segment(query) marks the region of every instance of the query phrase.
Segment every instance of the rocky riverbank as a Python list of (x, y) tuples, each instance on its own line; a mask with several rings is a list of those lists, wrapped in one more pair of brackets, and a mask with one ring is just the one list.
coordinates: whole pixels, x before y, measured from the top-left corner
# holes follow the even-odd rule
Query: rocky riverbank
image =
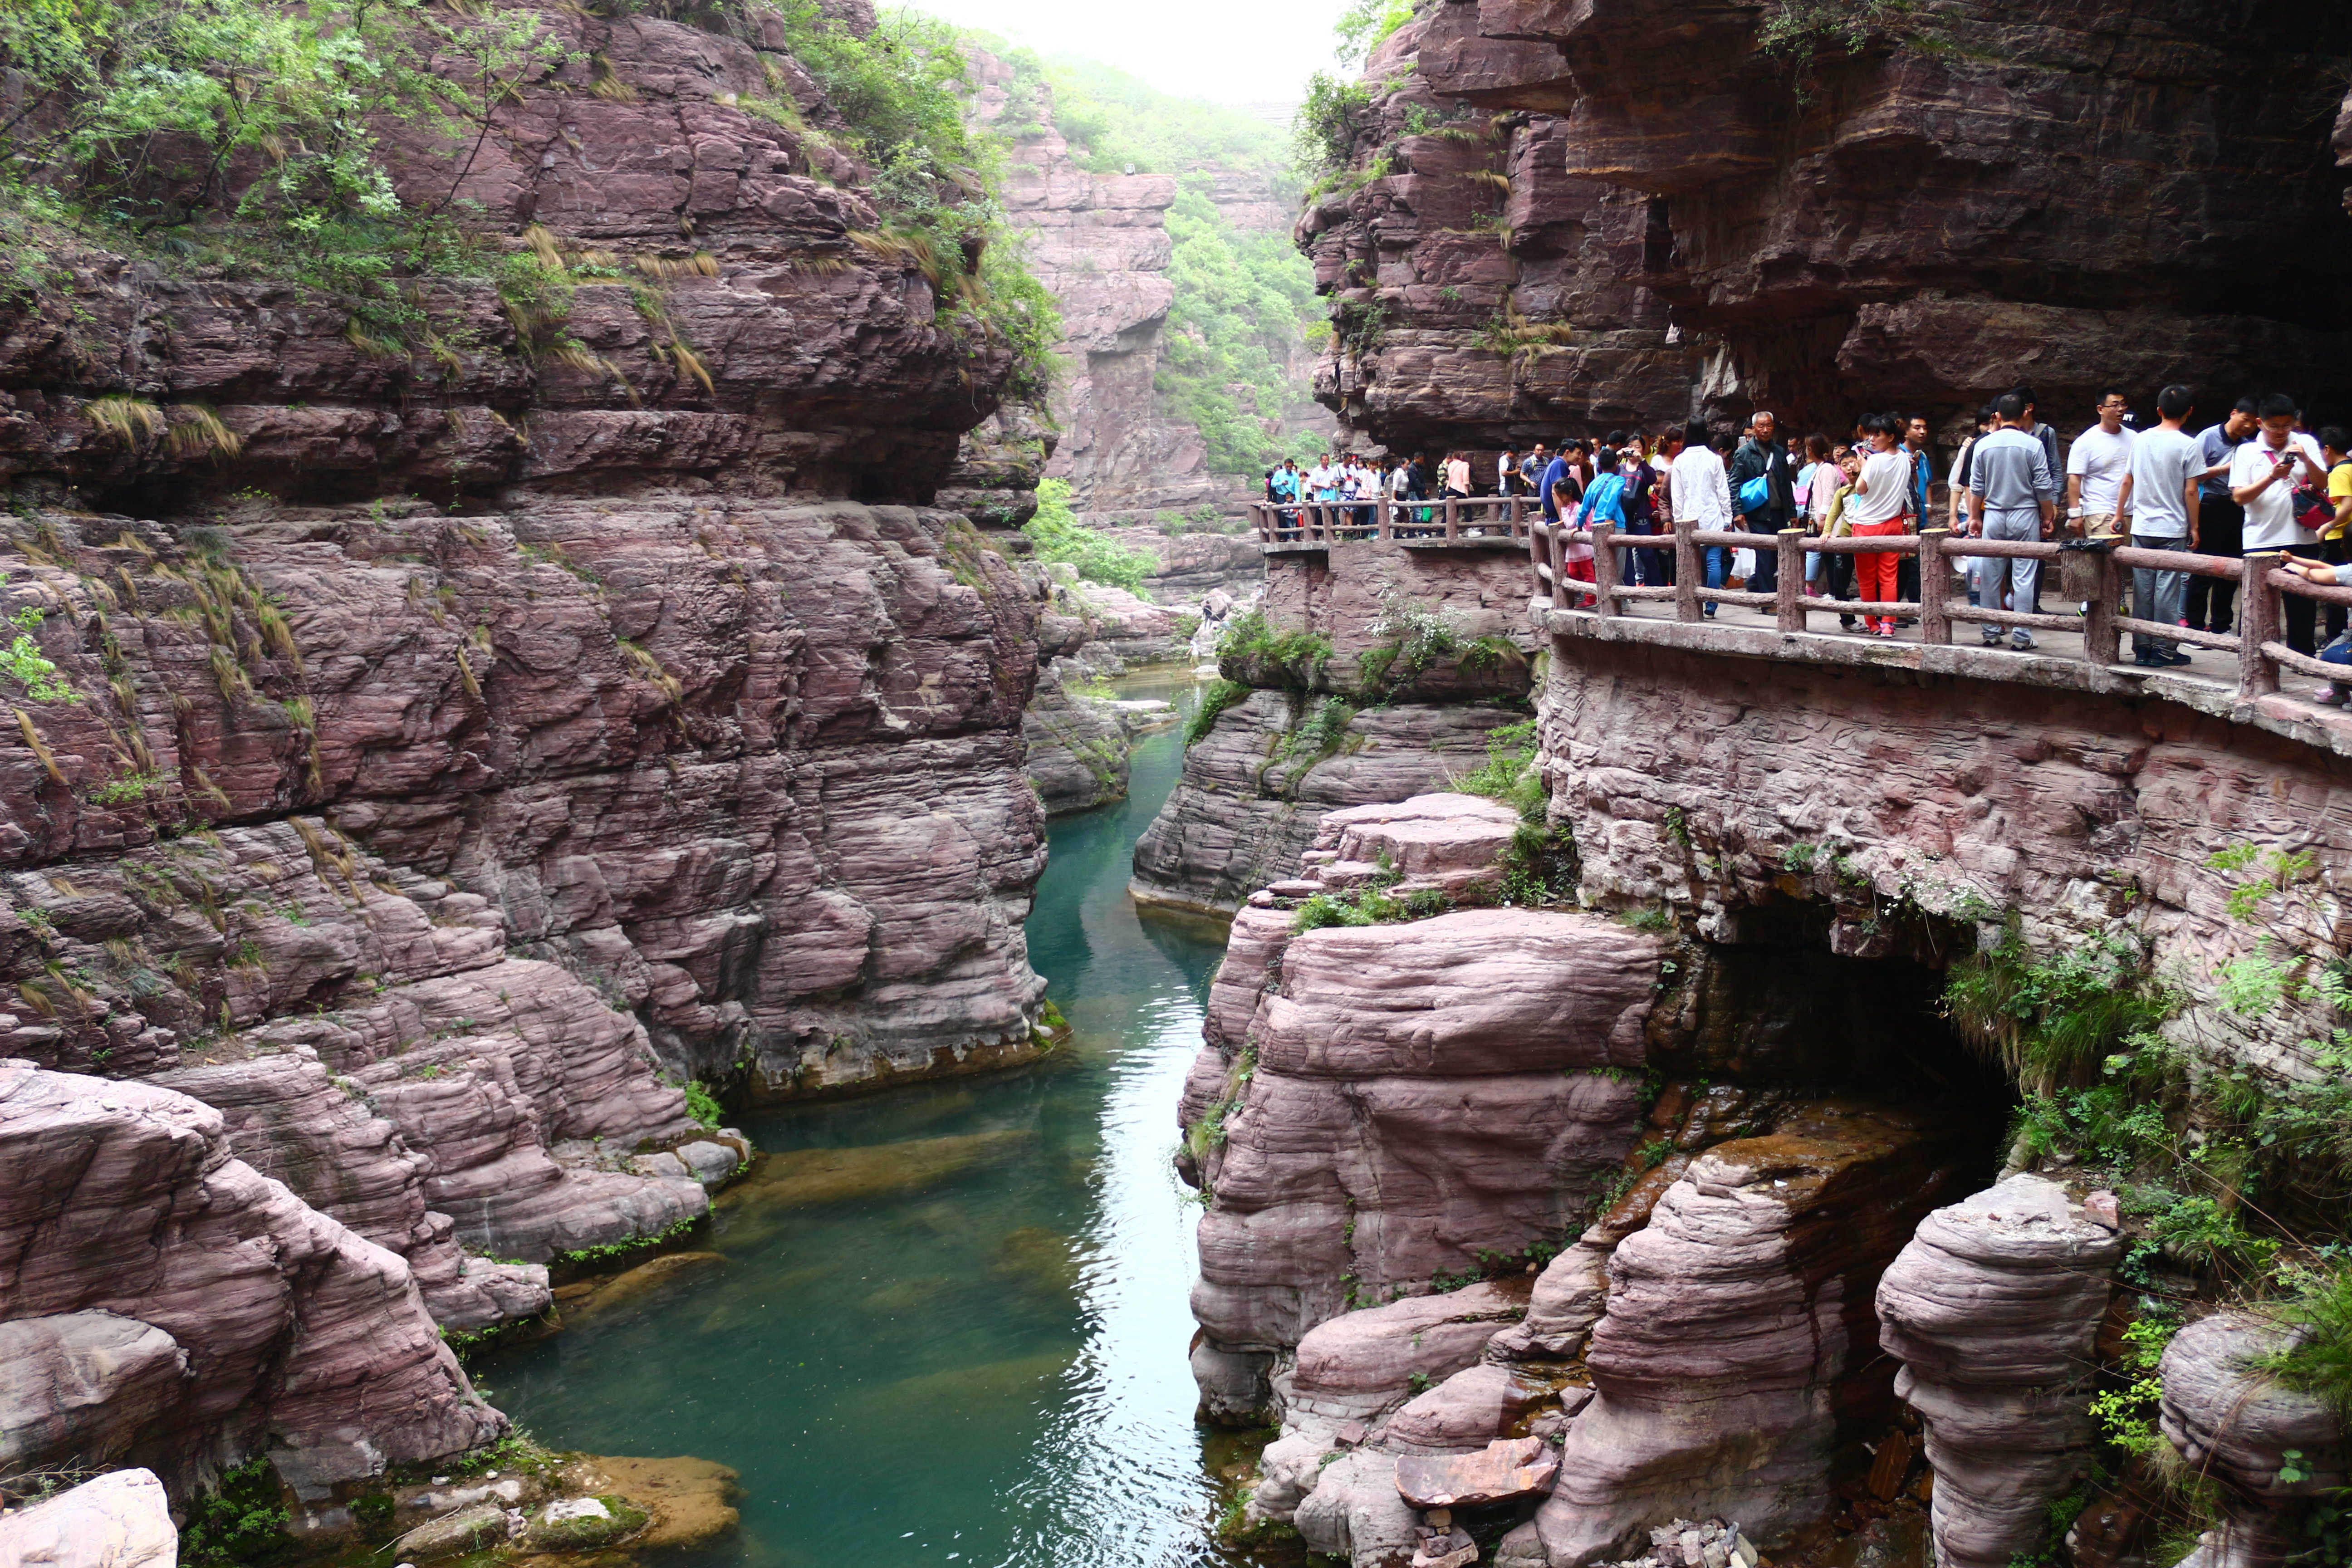
[(182, 1510), (257, 1461), (320, 1524), (504, 1432), (442, 1342), (545, 1312), (549, 1263), (617, 1253), (691, 1227), (749, 1151), (689, 1110), (689, 1080), (747, 1098), (809, 1096), (1031, 1060), (1048, 1014), (1022, 933), (1044, 847), (1021, 731), (1047, 645), (1081, 642), (1017, 537), (929, 503), (1017, 368), (1015, 350), (933, 258), (898, 239), (853, 126), (792, 51), (785, 18), (761, 11), (714, 28), (553, 6), (528, 13), (542, 42), (456, 159), (418, 124), (387, 122), (375, 154), (410, 210), (466, 212), (488, 261), (404, 280), (401, 337), (357, 305), (186, 249), (109, 255), (59, 228), (0, 298), (0, 470), (10, 713), (0, 740), (1, 1231), (19, 1237), (0, 1315), (30, 1376), (0, 1399), (0, 1469), (146, 1466)]

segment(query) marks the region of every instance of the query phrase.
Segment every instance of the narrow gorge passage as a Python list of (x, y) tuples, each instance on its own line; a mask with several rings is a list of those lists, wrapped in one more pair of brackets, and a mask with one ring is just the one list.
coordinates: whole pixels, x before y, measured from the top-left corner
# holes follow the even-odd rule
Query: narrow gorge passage
[[(806, 1563), (1141, 1566), (1205, 1562), (1212, 1500), (1192, 1420), (1196, 1394), (1185, 1363), (1193, 1211), (1169, 1172), (1166, 1119), (1199, 1037), (1202, 996), (1223, 949), (1221, 923), (1139, 916), (1125, 892), (1131, 847), (1174, 784), (1183, 741), (1171, 728), (1137, 746), (1128, 800), (1054, 825), (1050, 864), (1027, 927), (1032, 956), (1074, 1026), (1062, 1058), (1014, 1077), (901, 1089), (884, 1096), (752, 1115), (743, 1124), (768, 1155), (750, 1180), (719, 1200), (704, 1265), (676, 1268), (656, 1291), (571, 1317), (559, 1337), (481, 1361), (480, 1376), (519, 1424), (558, 1448), (705, 1457), (741, 1474), (741, 1531), (683, 1561), (716, 1568), (782, 1568)], [(1192, 702), (1192, 688), (1160, 675), (1122, 681), (1121, 695)]]

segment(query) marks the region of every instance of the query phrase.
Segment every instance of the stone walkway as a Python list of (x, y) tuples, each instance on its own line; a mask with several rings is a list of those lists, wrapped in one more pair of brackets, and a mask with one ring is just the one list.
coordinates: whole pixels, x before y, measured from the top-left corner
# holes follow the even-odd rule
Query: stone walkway
[[(2221, 692), (2235, 692), (2239, 677), (2238, 658), (2235, 652), (2181, 646), (2192, 663), (2158, 671), (2144, 669), (2130, 659), (2131, 642), (2127, 634), (2123, 641), (2124, 658), (2107, 668), (2121, 675), (2159, 674), (2210, 685)], [(1922, 640), (1917, 624), (1899, 627), (1894, 639), (1866, 638), (1858, 623), (1853, 633), (1843, 633), (1835, 615), (1822, 611), (1807, 616), (1809, 633), (1852, 637), (1856, 641), (1888, 640), (1917, 644)], [(2081, 631), (2058, 632), (2036, 630), (2034, 654), (2081, 662), (2084, 656)], [(1773, 611), (1726, 605), (1717, 606), (1717, 624), (1748, 629), (1778, 630)], [(1675, 606), (1672, 602), (1639, 601), (1623, 605), (1625, 615), (1647, 620), (1675, 621)], [(1977, 624), (1954, 621), (1952, 647), (1983, 647)], [(2318, 689), (2316, 683), (2284, 671), (2281, 682), (2284, 692), (2297, 699), (2307, 698)], [(2042, 613), (2058, 613), (2069, 606), (2044, 594)], [(1989, 652), (2011, 652), (2006, 635), (2001, 644)], [(1966, 605), (1965, 591), (1955, 593), (1954, 603)]]

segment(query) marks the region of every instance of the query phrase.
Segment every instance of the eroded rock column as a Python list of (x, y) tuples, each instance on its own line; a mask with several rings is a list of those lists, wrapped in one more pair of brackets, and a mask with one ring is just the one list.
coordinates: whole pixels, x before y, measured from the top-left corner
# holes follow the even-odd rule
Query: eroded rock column
[(2047, 1503), (2074, 1481), (2090, 1458), (2089, 1388), (2096, 1369), (2095, 1339), (2123, 1244), (2115, 1227), (2096, 1222), (2056, 1183), (2025, 1173), (1928, 1216), (1881, 1281), (1877, 1297), (1881, 1346), (1905, 1364), (1895, 1387), (1923, 1419), (1927, 1457), (1937, 1474), (1931, 1512), (1939, 1568), (2000, 1568), (2040, 1549), (2048, 1528)]

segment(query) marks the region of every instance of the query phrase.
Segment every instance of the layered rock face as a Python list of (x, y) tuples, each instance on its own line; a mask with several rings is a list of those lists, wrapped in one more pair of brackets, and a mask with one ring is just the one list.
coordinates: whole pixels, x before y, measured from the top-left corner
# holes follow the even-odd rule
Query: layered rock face
[[(1832, 34), (1805, 35), (1777, 53), (1759, 47), (1765, 11), (1643, 1), (1603, 8), (1563, 0), (1483, 0), (1442, 5), (1420, 52), (1425, 80), (1477, 106), (1561, 115), (1556, 179), (1615, 185), (1640, 204), (1613, 270), (1711, 342), (1698, 395), (1727, 417), (1763, 405), (1804, 426), (1843, 427), (1856, 408), (1914, 404), (1948, 421), (2022, 377), (2035, 384), (2044, 416), (2091, 406), (2101, 385), (2197, 384), (2210, 409), (2252, 387), (2293, 386), (2310, 408), (2343, 403), (2344, 220), (2321, 105), (2336, 102), (2352, 20), (2283, 5), (2167, 5), (2126, 20), (2053, 1), (2002, 8), (1968, 4), (1881, 19), (1853, 55)], [(1576, 198), (1548, 196), (1543, 210), (1577, 211)]]
[[(1393, 34), (1367, 63), (1362, 81), (1371, 100), (1355, 121), (1353, 172), (1307, 207), (1295, 236), (1316, 264), (1318, 284), (1332, 300), (1336, 331), (1317, 371), (1317, 394), (1353, 432), (1392, 451), (1494, 450), (1688, 419), (1702, 363), (1699, 347), (1670, 333), (1667, 306), (1643, 280), (1651, 222), (1645, 199), (1571, 169), (1567, 126), (1553, 113), (1494, 114), (1486, 107), (1498, 84), (1528, 85), (1560, 75), (1550, 49), (1478, 38), (1476, 5), (1448, 0)], [(1560, 108), (1530, 93), (1513, 99), (1518, 108)], [(1492, 461), (1475, 465), (1480, 488), (1491, 489)]]
[(1410, 550), (1375, 542), (1334, 545), (1326, 556), (1267, 556), (1264, 616), (1281, 657), (1259, 648), (1228, 652), (1220, 663), (1224, 679), (1256, 689), (1222, 712), (1187, 752), (1181, 782), (1135, 849), (1133, 891), (1141, 899), (1189, 907), (1229, 910), (1256, 889), (1285, 875), (1312, 843), (1322, 812), (1438, 790), (1485, 763), (1488, 733), (1526, 718), (1517, 705), (1533, 682), (1522, 648), (1526, 559), (1501, 541), (1445, 551)]
[[(1468, 897), (1516, 826), (1514, 813), (1468, 797), (1441, 795), (1328, 816), (1321, 875), (1279, 884), (1239, 917), (1182, 1108), (1201, 1184), (1213, 1198), (1199, 1228), (1202, 1276), (1192, 1303), (1203, 1331), (1193, 1355), (1213, 1410), (1234, 1415), (1255, 1405), (1264, 1371), (1334, 1313), (1477, 1264), (1480, 1253), (1515, 1254), (1561, 1226), (1633, 1144), (1641, 1111), (1636, 1068), (1660, 952), (1651, 938), (1577, 914), (1503, 909), (1463, 910), (1410, 923), (1290, 931), (1297, 901), (1371, 872), (1383, 857), (1404, 874), (1395, 896), (1444, 889)], [(1314, 1384), (1313, 1359), (1300, 1352), (1298, 1381)]]
[(2222, 1484), (2228, 1500), (2223, 1529), (2209, 1534), (2188, 1561), (2201, 1568), (2282, 1562), (2304, 1544), (2283, 1514), (2289, 1506), (2343, 1488), (2352, 1467), (2339, 1415), (2319, 1398), (2289, 1388), (2260, 1368), (2262, 1359), (2294, 1343), (2294, 1330), (2248, 1313), (2222, 1311), (2187, 1326), (2175, 1336), (2159, 1362), (2161, 1431), (2191, 1467)]
[[(1010, 356), (981, 333), (951, 333), (915, 262), (858, 243), (881, 219), (858, 184), (865, 171), (826, 142), (734, 106), (742, 99), (783, 99), (820, 133), (843, 122), (783, 47), (780, 21), (761, 14), (758, 44), (650, 17), (599, 18), (553, 6), (533, 14), (570, 62), (524, 78), (475, 143), (439, 144), (419, 131), (387, 125), (386, 167), (403, 201), (419, 211), (474, 203), (494, 228), (539, 225), (553, 246), (645, 272), (646, 281), (579, 281), (552, 326), (507, 308), (488, 279), (432, 278), (418, 292), (436, 353), (385, 346), (331, 303), (307, 301), (282, 285), (211, 276), (169, 277), (117, 257), (77, 256), (65, 295), (16, 296), (0, 309), (0, 480), (56, 474), (99, 494), (156, 502), (260, 484), (284, 496), (375, 495), (413, 489), (488, 496), (506, 484), (615, 486), (617, 479), (926, 501), (955, 459), (961, 434), (992, 412)], [(82, 414), (87, 397), (118, 391), (155, 396), (174, 426), (193, 418), (176, 406), (206, 405), (240, 443), (232, 461), (217, 442), (111, 434)], [(549, 353), (538, 340), (557, 329), (578, 348)]]
[(1533, 1524), (1549, 1564), (1570, 1568), (1619, 1552), (1651, 1525), (1679, 1511), (1734, 1517), (1759, 1543), (1772, 1543), (1831, 1511), (1830, 1467), (1843, 1425), (1861, 1426), (1874, 1391), (1882, 1425), (1887, 1409), (1885, 1378), (1857, 1376), (1878, 1357), (1872, 1290), (1926, 1210), (1964, 1190), (1954, 1129), (1930, 1117), (1829, 1102), (1782, 1119), (1769, 1136), (1727, 1142), (1700, 1155), (1662, 1197), (1647, 1226), (1624, 1238), (1610, 1259), (1607, 1305), (1584, 1355), (1597, 1395), (1569, 1426), (1558, 1483)]
[[(1060, 305), (1065, 333), (1057, 351), (1067, 369), (1051, 396), (1051, 419), (1058, 433), (1045, 475), (1071, 481), (1073, 506), (1088, 514), (1181, 510), (1222, 500), (1229, 485), (1204, 470), (1206, 449), (1197, 428), (1160, 417), (1154, 386), (1161, 333), (1174, 289), (1166, 277), (1172, 252), (1164, 216), (1178, 195), (1174, 176), (1164, 174), (1094, 174), (1077, 163), (1051, 120), (1050, 89), (1037, 84), (1039, 129), (1012, 141), (1003, 198), (1008, 216), (1024, 239), (1029, 264)], [(968, 54), (976, 88), (973, 118), (992, 124), (1004, 110), (1012, 71), (1003, 62), (976, 49)]]
[(0, 1298), (8, 1372), (4, 1433), (12, 1468), (125, 1462), (151, 1467), (182, 1488), (202, 1486), (245, 1455), (272, 1445), (278, 1471), (302, 1490), (380, 1474), (385, 1465), (460, 1451), (505, 1430), (505, 1419), (474, 1394), (397, 1255), (361, 1238), (235, 1156), (222, 1114), (187, 1096), (151, 1086), (50, 1071), (16, 1059), (0, 1065), (0, 1226), (10, 1266)]
[(52, 258), (62, 283), (0, 304), (0, 471), (17, 500), (0, 561), (19, 642), (0, 763), (0, 1053), (19, 1061), (1, 1115), (30, 1118), (0, 1212), (26, 1231), (0, 1321), (48, 1372), (7, 1424), (45, 1451), (152, 1455), (176, 1489), (262, 1450), (306, 1489), (464, 1448), (503, 1426), (464, 1386), (434, 1327), (480, 1328), (546, 1308), (544, 1259), (690, 1223), (733, 1153), (696, 1139), (678, 1079), (788, 1096), (1028, 1059), (1042, 994), (1020, 929), (1043, 858), (1042, 811), (1024, 777), (1020, 714), (1037, 677), (1045, 582), (1005, 560), (1007, 542), (927, 502), (1011, 368), (1002, 341), (943, 313), (921, 268), (887, 243), (862, 168), (822, 132), (848, 129), (786, 51), (778, 17), (748, 13), (740, 36), (551, 7), (538, 18), (574, 63), (529, 70), (463, 148), (386, 125), (386, 167), (412, 208), (470, 203), (482, 245), (543, 284), (522, 298), (487, 277), (419, 279), (409, 342), (286, 285), (87, 254)]
[[(1733, 937), (1758, 919), (1813, 910), (1833, 952), (1874, 955), (1893, 947), (1897, 922), (1873, 920), (1877, 909), (1901, 902), (2000, 940), (1991, 911), (2016, 910), (2032, 951), (2060, 951), (2129, 915), (2160, 964), (2201, 978), (2252, 952), (2263, 931), (2228, 912), (2237, 877), (2209, 864), (2214, 855), (2246, 842), (2307, 847), (2325, 865), (2352, 858), (2352, 837), (2336, 825), (2352, 773), (2325, 748), (2207, 716), (2176, 702), (1741, 658), (1580, 640), (1556, 642), (1543, 698), (1538, 761), (1551, 784), (1552, 816), (1575, 835), (1586, 897), (1603, 906), (1656, 905), (1692, 918), (1701, 931)], [(2333, 1026), (2306, 1002), (2290, 998), (2263, 1017), (2192, 1001), (2183, 1023), (2210, 1046), (2293, 1080), (2315, 1075), (2307, 1043)], [(2263, 922), (2308, 946), (2326, 943), (2338, 914), (2326, 886), (2311, 882), (2266, 905)]]
[(2048, 1530), (2047, 1503), (2071, 1487), (2091, 1459), (2090, 1383), (2096, 1364), (2095, 1342), (2123, 1243), (2115, 1227), (2094, 1219), (2054, 1182), (2024, 1173), (1928, 1216), (1879, 1283), (1880, 1345), (1905, 1363), (1895, 1390), (1920, 1415), (1937, 1479), (1932, 1503), (1937, 1560), (1941, 1568), (1997, 1568), (2042, 1550)]

